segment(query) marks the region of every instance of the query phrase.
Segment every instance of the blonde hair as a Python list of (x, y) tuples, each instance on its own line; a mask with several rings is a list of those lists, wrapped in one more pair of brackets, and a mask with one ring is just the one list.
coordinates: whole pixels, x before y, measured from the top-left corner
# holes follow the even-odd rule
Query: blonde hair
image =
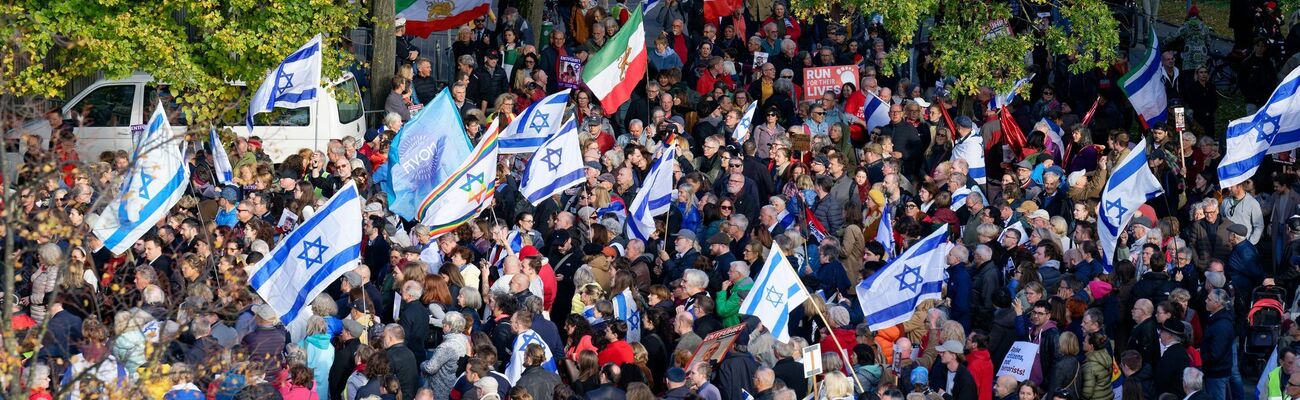
[(851, 397), (853, 393), (853, 387), (849, 378), (840, 371), (836, 370), (825, 374), (822, 389), (826, 398), (833, 399)]

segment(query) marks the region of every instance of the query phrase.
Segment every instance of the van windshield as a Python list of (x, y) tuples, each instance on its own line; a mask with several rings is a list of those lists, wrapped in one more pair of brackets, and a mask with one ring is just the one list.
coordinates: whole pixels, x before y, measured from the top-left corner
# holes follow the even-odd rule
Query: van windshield
[(337, 102), (339, 122), (344, 124), (352, 122), (360, 118), (364, 115), (364, 110), (361, 103), (361, 95), (355, 78), (349, 78), (330, 89)]

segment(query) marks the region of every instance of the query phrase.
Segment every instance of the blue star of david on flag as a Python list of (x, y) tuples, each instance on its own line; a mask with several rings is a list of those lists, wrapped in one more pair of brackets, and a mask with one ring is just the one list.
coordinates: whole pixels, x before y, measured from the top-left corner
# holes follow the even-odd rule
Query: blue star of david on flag
[(146, 172), (141, 171), (141, 184), (139, 188), (138, 193), (141, 198), (146, 200), (151, 198), (149, 191), (149, 187), (154, 180), (154, 177)]
[(1263, 111), (1260, 119), (1255, 125), (1255, 129), (1257, 132), (1257, 141), (1268, 143), (1272, 143), (1274, 138), (1280, 129), (1281, 115), (1270, 115)]
[(1108, 217), (1116, 219), (1125, 214), (1128, 210), (1127, 208), (1123, 207), (1121, 199), (1117, 199), (1112, 201), (1107, 201), (1105, 205), (1105, 212)]
[(277, 97), (279, 93), (285, 92), (293, 88), (293, 78), (294, 74), (284, 70), (285, 69), (277, 69), (276, 86), (276, 94), (271, 97)]
[[(305, 269), (310, 270), (316, 265), (323, 264), (323, 254), (328, 250), (328, 246), (324, 245), (321, 238), (318, 237), (313, 240), (303, 242), (304, 245), (301, 252), (297, 257), (305, 263)], [(313, 254), (313, 249), (315, 250), (314, 255)]]
[(913, 291), (917, 291), (923, 282), (923, 279), (920, 273), (921, 271), (919, 266), (904, 264), (904, 270), (894, 277), (899, 281), (899, 290)]
[(534, 117), (530, 121), (529, 128), (536, 130), (539, 134), (545, 129), (550, 127), (549, 120), (549, 114), (543, 113), (534, 113)]
[(546, 163), (549, 170), (553, 172), (557, 170), (560, 166), (562, 158), (562, 149), (556, 148), (552, 149), (548, 148), (545, 156), (541, 160)]
[(776, 290), (774, 286), (767, 286), (764, 298), (773, 308), (780, 307), (784, 307), (784, 294), (777, 290)]
[(528, 345), (535, 343), (541, 345), (545, 345), (540, 338), (540, 336), (533, 331), (529, 331), (523, 335), (523, 340), (520, 346), (516, 351), (525, 351)]
[(641, 318), (641, 314), (638, 309), (634, 309), (630, 314), (629, 318), (627, 319), (629, 330), (640, 330), (641, 323), (640, 318)]
[(474, 187), (474, 183), (483, 184), (484, 180), (484, 175), (480, 173), (481, 174), (466, 174), (465, 176), (466, 182), (459, 187), (462, 190), (466, 192), (471, 192)]

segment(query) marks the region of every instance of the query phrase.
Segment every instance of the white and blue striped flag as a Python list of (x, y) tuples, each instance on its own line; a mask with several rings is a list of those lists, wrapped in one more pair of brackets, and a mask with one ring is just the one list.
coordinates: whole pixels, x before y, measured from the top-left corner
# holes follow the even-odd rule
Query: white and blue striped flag
[(884, 126), (890, 123), (889, 113), (890, 105), (872, 93), (866, 93), (867, 99), (864, 109), (864, 113), (866, 126), (866, 131), (869, 132), (878, 127)]
[(788, 230), (795, 226), (797, 222), (796, 216), (787, 209), (782, 209), (776, 217), (777, 225), (781, 227), (784, 230)]
[(521, 191), (528, 200), (535, 205), (556, 194), (585, 182), (586, 174), (579, 142), (579, 134), (575, 119), (571, 119), (563, 125), (559, 132), (546, 139), (530, 159), (524, 174)]
[(966, 200), (973, 191), (969, 187), (963, 186), (954, 191), (951, 195), (951, 201), (949, 209), (955, 212), (959, 210), (965, 206)]
[(296, 341), (301, 339), (307, 317), (311, 316), (310, 303), (329, 285), (356, 266), (359, 260), (362, 236), (362, 200), (354, 183), (349, 181), (314, 214), (279, 242), (267, 257), (251, 268), (249, 283), (257, 294), (280, 315), (280, 321), (286, 325)]
[(1153, 127), (1167, 119), (1167, 98), (1164, 85), (1159, 75), (1161, 55), (1157, 36), (1153, 26), (1149, 35), (1150, 40), (1145, 54), (1141, 63), (1126, 73), (1120, 80), (1120, 84), (1134, 109), (1140, 115), (1140, 121), (1148, 128)]
[[(672, 192), (674, 188), (674, 172), (676, 161), (676, 146), (665, 146), (651, 167), (640, 189), (630, 205), (630, 217), (627, 221), (626, 229), (629, 237), (644, 241), (648, 240), (655, 227), (653, 218), (668, 211), (672, 200)], [(671, 143), (675, 139), (671, 138), (664, 143)]]
[(506, 377), (512, 385), (517, 383), (525, 369), (524, 362), (526, 356), (528, 344), (536, 344), (542, 347), (545, 352), (545, 357), (547, 361), (542, 364), (543, 368), (551, 372), (557, 372), (558, 370), (552, 350), (548, 347), (543, 339), (536, 331), (529, 329), (517, 335), (512, 345), (511, 357), (505, 372)]
[(219, 183), (223, 185), (233, 184), (233, 169), (228, 155), (214, 127), (210, 131), (210, 145), (213, 158), (213, 166)]
[(968, 178), (980, 185), (986, 184), (987, 180), (985, 157), (985, 152), (981, 133), (976, 128), (966, 136), (958, 139), (954, 146), (951, 158), (953, 160), (961, 159), (967, 161), (969, 171)]
[(1106, 272), (1110, 273), (1119, 234), (1126, 227), (1139, 207), (1151, 199), (1164, 192), (1159, 180), (1152, 173), (1148, 164), (1147, 143), (1144, 138), (1129, 154), (1114, 167), (1112, 174), (1107, 181), (1101, 197), (1101, 210), (1097, 227), (1101, 246), (1104, 256), (1103, 262)]
[(757, 101), (752, 101), (746, 108), (732, 136), (734, 141), (739, 144), (743, 144), (749, 137), (752, 127), (752, 122), (757, 106)]
[(1010, 91), (1003, 93), (997, 93), (989, 103), (989, 110), (998, 110), (1012, 103), (1023, 86), (1034, 78), (1036, 74), (1031, 73), (1030, 75), (1019, 80), (1014, 83)]
[(615, 295), (611, 300), (614, 310), (614, 316), (616, 319), (626, 321), (628, 326), (627, 337), (627, 342), (632, 343), (640, 342), (641, 334), (641, 313), (630, 289), (625, 289), (624, 291)]
[(783, 343), (788, 343), (790, 339), (788, 325), (791, 310), (801, 306), (810, 295), (803, 286), (798, 276), (785, 255), (780, 251), (779, 246), (772, 246), (758, 279), (740, 306), (740, 313), (757, 317), (768, 330), (773, 337)]
[(1231, 121), (1226, 131), (1228, 149), (1218, 167), (1218, 174), (1220, 178), (1220, 187), (1227, 188), (1250, 178), (1257, 170), (1265, 155), (1287, 151), (1300, 147), (1300, 96), (1296, 96), (1300, 83), (1300, 68), (1292, 70), (1274, 91), (1267, 102), (1254, 114)]
[(570, 98), (570, 89), (566, 89), (559, 92), (549, 95), (528, 107), (513, 120), (506, 127), (500, 134), (499, 154), (526, 154), (535, 152), (561, 125), (564, 112)]
[(246, 124), (251, 134), (253, 127), (253, 118), (256, 114), (270, 111), (277, 107), (288, 108), (301, 108), (315, 103), (322, 92), (321, 82), (322, 58), (322, 37), (318, 34), (307, 43), (284, 59), (277, 68), (269, 72), (250, 102), (250, 107), (246, 117)]
[(153, 228), (157, 221), (167, 215), (184, 194), (189, 183), (190, 172), (183, 147), (184, 139), (173, 132), (165, 114), (163, 104), (159, 102), (132, 154), (132, 165), (117, 196), (103, 209), (93, 223), (91, 231), (115, 254), (121, 254), (134, 245), (136, 241)]
[(893, 215), (892, 204), (887, 201), (884, 207), (878, 228), (874, 240), (885, 246), (885, 254), (882, 255), (882, 260), (887, 261), (892, 258), (896, 247), (892, 230), (892, 225)]
[(946, 265), (945, 258), (953, 246), (945, 240), (949, 229), (945, 223), (928, 236), (915, 244), (898, 257), (859, 284), (856, 289), (859, 299), (872, 299), (861, 303), (866, 319), (871, 329), (878, 330), (902, 323), (910, 318), (918, 303), (925, 299), (940, 299)]

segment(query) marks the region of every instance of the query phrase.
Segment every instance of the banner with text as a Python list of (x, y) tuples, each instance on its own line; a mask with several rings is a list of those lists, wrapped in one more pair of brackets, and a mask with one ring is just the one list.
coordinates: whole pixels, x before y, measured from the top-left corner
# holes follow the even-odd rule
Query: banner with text
[(856, 88), (859, 84), (859, 71), (856, 65), (844, 65), (842, 66), (833, 66), (809, 68), (804, 68), (804, 99), (814, 99), (818, 98), (827, 91), (839, 92), (843, 84), (852, 83)]
[(693, 366), (698, 362), (707, 362), (711, 360), (719, 363), (728, 350), (729, 351), (744, 327), (746, 326), (742, 324), (711, 333), (701, 342), (689, 364)]

